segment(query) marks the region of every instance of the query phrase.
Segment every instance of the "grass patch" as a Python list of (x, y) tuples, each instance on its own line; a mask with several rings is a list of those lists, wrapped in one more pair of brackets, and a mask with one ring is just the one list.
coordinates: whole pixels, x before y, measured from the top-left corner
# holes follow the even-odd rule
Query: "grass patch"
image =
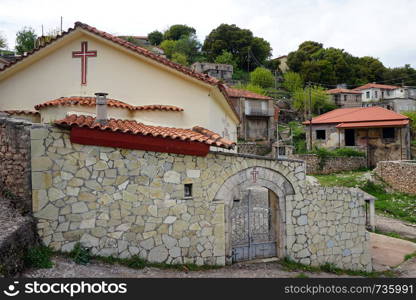
[(305, 275), (307, 274), (301, 273), (297, 275), (296, 274), (295, 278), (309, 278), (309, 276)]
[(77, 243), (72, 251), (68, 253), (64, 253), (60, 252), (56, 254), (71, 258), (76, 263), (85, 265), (89, 263), (94, 260), (97, 261), (112, 265), (116, 264), (125, 266), (130, 268), (137, 269), (142, 269), (148, 267), (163, 269), (170, 269), (182, 271), (200, 271), (216, 269), (222, 268), (222, 266), (214, 265), (201, 265), (201, 266), (194, 264), (176, 264), (158, 263), (154, 263), (147, 261), (136, 255), (129, 258), (120, 258), (109, 256), (108, 257), (92, 255), (88, 249), (84, 247)]
[(393, 232), (383, 232), (377, 229), (376, 228), (374, 232), (378, 234), (385, 235), (391, 237), (400, 239), (409, 241), (415, 243), (416, 243), (416, 239), (412, 238), (410, 238), (404, 237), (397, 233)]
[(155, 263), (149, 262), (143, 259), (138, 256), (134, 256), (130, 258), (117, 258), (110, 256), (108, 257), (94, 256), (93, 259), (109, 264), (117, 264), (129, 267), (135, 269), (142, 269), (146, 267), (152, 267), (162, 269), (170, 269), (182, 271), (200, 271), (216, 269), (222, 268), (222, 266), (214, 265), (201, 265), (201, 266), (194, 264), (177, 264)]
[(403, 193), (395, 192), (391, 193), (387, 193), (384, 186), (381, 184), (376, 184), (372, 182), (367, 182), (360, 187), (368, 193), (376, 197), (377, 199), (375, 203), (376, 210), (382, 213), (395, 218), (412, 223), (416, 223), (416, 196)]
[(404, 256), (404, 260), (407, 261), (405, 260), (409, 260), (415, 257), (416, 257), (416, 252), (411, 253), (413, 254), (408, 254)]
[(80, 243), (76, 243), (72, 251), (68, 255), (75, 263), (85, 265), (89, 263), (92, 257), (92, 256), (89, 249), (85, 247), (83, 247)]
[(350, 171), (346, 172), (336, 173), (325, 175), (312, 175), (317, 178), (321, 185), (326, 186), (333, 186), (356, 187), (360, 187), (363, 185), (363, 181), (362, 176), (369, 170), (365, 169), (360, 169), (362, 170)]
[(348, 172), (325, 175), (315, 175), (321, 185), (326, 186), (358, 187), (377, 198), (375, 202), (375, 207), (378, 212), (391, 217), (412, 223), (416, 223), (416, 196), (403, 193), (395, 192), (390, 193), (385, 190), (387, 186), (383, 183), (377, 184), (363, 179), (364, 171), (352, 171)]
[(330, 273), (338, 275), (342, 275), (359, 276), (372, 278), (383, 277), (395, 277), (398, 275), (392, 271), (388, 271), (378, 272), (376, 271), (370, 272), (354, 270), (342, 269), (337, 267), (333, 264), (327, 263), (321, 266), (310, 266), (304, 265), (294, 261), (287, 257), (279, 261), (279, 263), (283, 268), (284, 270), (289, 271), (302, 271), (319, 273), (322, 272)]
[(40, 245), (29, 249), (24, 259), (26, 267), (37, 268), (51, 268), (53, 267), (53, 263), (51, 259), (54, 253), (54, 251), (50, 248), (46, 246), (42, 245)]

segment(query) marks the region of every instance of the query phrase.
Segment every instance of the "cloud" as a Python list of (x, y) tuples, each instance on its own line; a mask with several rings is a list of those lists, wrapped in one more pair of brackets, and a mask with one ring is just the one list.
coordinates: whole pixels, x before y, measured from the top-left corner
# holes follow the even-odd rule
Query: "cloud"
[(416, 67), (416, 42), (413, 38), (413, 30), (416, 26), (416, 18), (413, 18), (413, 13), (416, 9), (416, 1), (408, 0), (301, 0), (281, 1), (259, 0), (255, 1), (241, 0), (229, 0), (193, 1), (181, 0), (169, 1), (165, 0), (153, 1), (121, 0), (117, 1), (75, 0), (70, 1), (42, 0), (0, 0), (0, 31), (7, 36), (9, 47), (13, 48), (16, 32), (25, 26), (32, 26), (39, 35), (43, 24), (44, 32), (59, 28), (61, 15), (64, 19), (64, 29), (71, 27), (75, 21), (81, 21), (113, 34), (125, 34), (144, 35), (156, 29), (163, 30), (172, 24), (187, 24), (196, 28), (199, 39), (203, 41), (212, 29), (223, 23), (235, 24), (243, 28), (251, 29), (256, 36), (262, 37), (271, 43), (274, 56), (285, 54), (296, 49), (299, 44), (307, 39), (324, 43), (325, 47), (333, 47), (342, 48), (354, 55), (361, 56), (367, 55), (380, 58), (386, 66), (401, 66), (408, 63)]

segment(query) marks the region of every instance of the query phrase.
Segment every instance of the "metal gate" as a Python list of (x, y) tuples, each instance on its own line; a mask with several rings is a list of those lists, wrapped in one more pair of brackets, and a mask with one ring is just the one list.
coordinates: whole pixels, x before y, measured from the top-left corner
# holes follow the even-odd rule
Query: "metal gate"
[(232, 208), (231, 215), (232, 237), (231, 235), (232, 245), (232, 256), (233, 262), (235, 262), (259, 258), (273, 257), (277, 255), (277, 250), (276, 243), (274, 213), (270, 207), (269, 199), (262, 201), (253, 198), (253, 194), (249, 189), (244, 195), (243, 199), (235, 202)]

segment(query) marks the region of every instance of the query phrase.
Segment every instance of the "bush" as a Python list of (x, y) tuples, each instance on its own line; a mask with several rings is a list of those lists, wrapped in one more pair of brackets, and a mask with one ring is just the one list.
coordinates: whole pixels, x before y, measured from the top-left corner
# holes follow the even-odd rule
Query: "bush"
[(251, 84), (259, 86), (263, 88), (268, 88), (273, 86), (275, 82), (275, 78), (270, 70), (263, 68), (259, 67), (254, 70), (254, 71), (250, 73), (250, 82)]
[(53, 263), (51, 259), (51, 258), (53, 254), (53, 250), (47, 246), (41, 245), (42, 246), (37, 246), (29, 249), (25, 257), (25, 264), (27, 267), (38, 268), (51, 268), (53, 267)]
[(335, 156), (352, 157), (365, 157), (365, 153), (351, 148), (339, 148), (337, 149), (332, 151), (332, 152), (334, 155)]
[(72, 251), (69, 253), (69, 257), (72, 258), (75, 263), (84, 265), (89, 263), (92, 257), (89, 249), (84, 247), (79, 243), (76, 243)]

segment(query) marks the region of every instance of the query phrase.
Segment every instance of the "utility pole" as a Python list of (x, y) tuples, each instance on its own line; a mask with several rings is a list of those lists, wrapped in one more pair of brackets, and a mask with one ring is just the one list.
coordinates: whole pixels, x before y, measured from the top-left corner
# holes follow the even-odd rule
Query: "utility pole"
[(249, 72), (250, 64), (250, 48), (248, 48), (247, 59), (247, 72)]
[(63, 18), (61, 15), (60, 22), (60, 33), (62, 36), (63, 28)]
[(310, 146), (310, 150), (312, 150), (312, 93), (311, 82), (308, 82), (309, 96), (309, 122), (310, 120), (309, 127), (309, 132)]

